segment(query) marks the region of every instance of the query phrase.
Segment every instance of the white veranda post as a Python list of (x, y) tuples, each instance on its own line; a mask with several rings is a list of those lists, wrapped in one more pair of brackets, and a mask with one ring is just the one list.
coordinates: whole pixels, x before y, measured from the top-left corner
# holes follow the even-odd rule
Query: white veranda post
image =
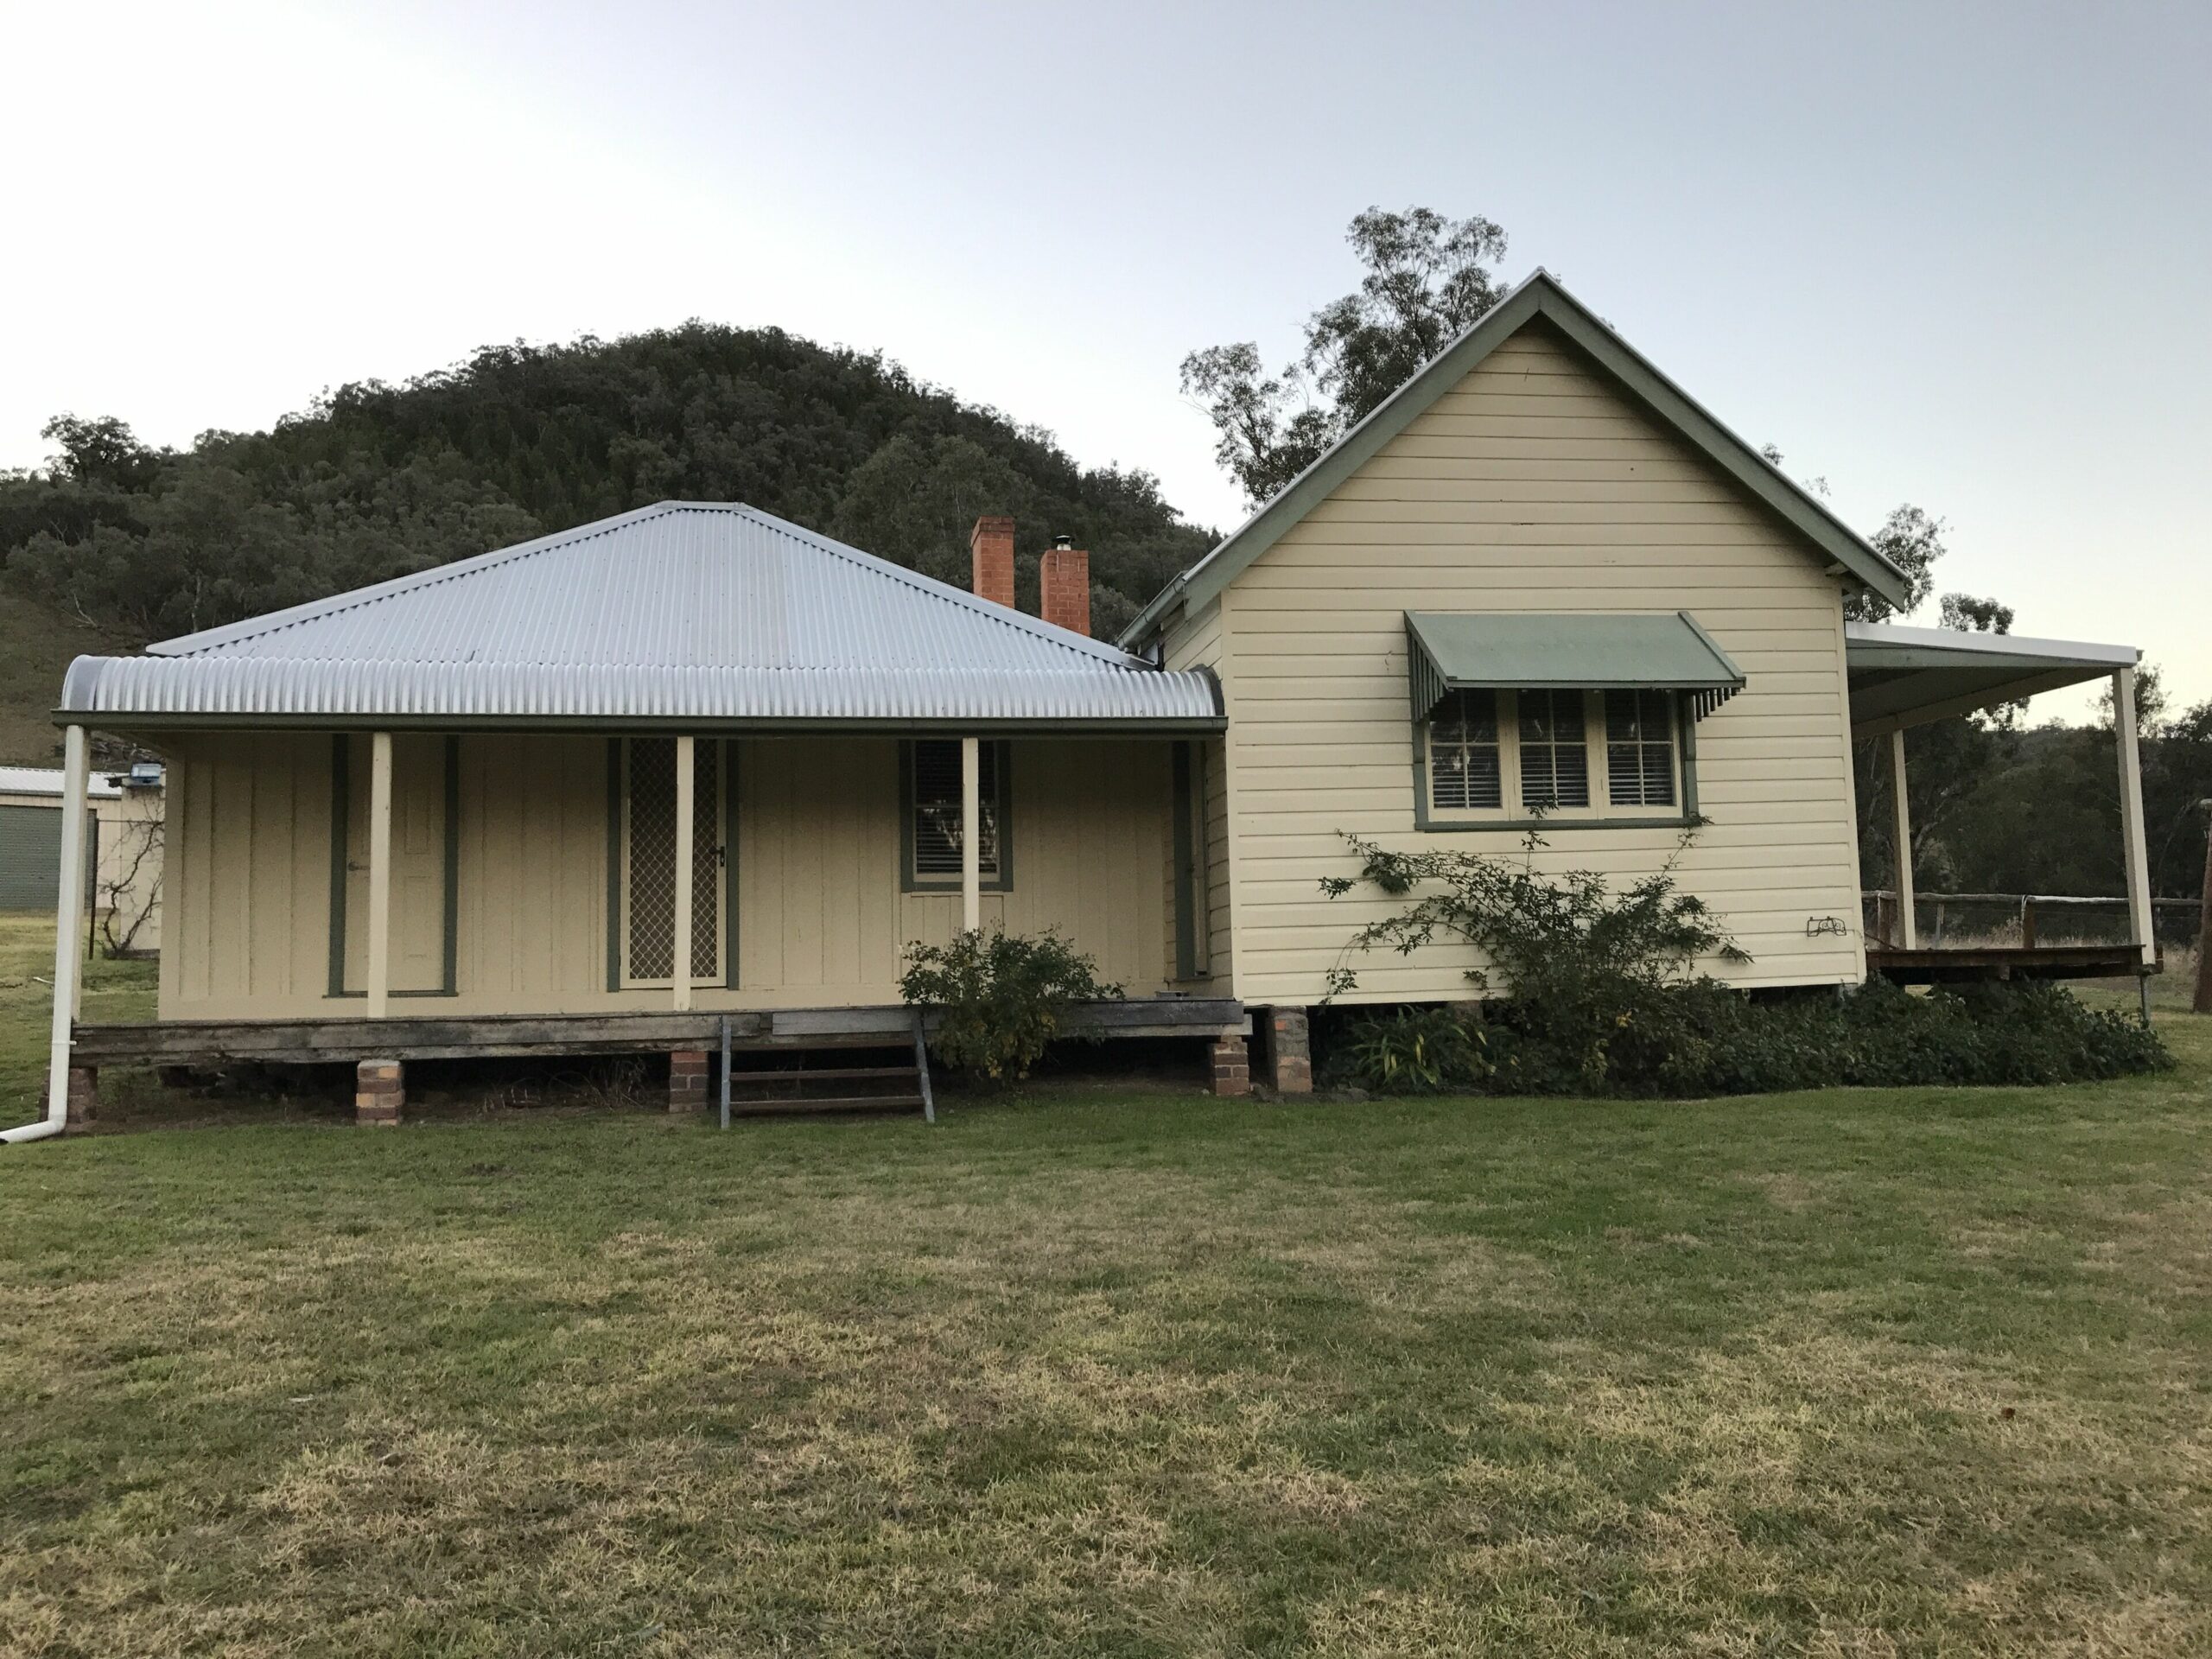
[(2137, 670), (2125, 667), (2113, 676), (2114, 719), (2126, 895), (2132, 941), (2139, 947), (2141, 963), (2147, 968), (2156, 962), (2156, 951), (2149, 882), (2146, 841), (2139, 760), (2135, 690)]
[(1893, 810), (1892, 818), (1898, 922), (1897, 941), (1902, 949), (1917, 949), (1916, 904), (1912, 862), (1910, 813), (1908, 791), (1904, 730), (1899, 728), (1891, 734)]
[(673, 1008), (683, 1012), (692, 1007), (692, 963), (695, 783), (696, 740), (688, 734), (676, 738), (674, 912), (672, 933)]
[(962, 739), (961, 874), (963, 929), (971, 933), (980, 930), (980, 741), (973, 736)]
[(73, 1024), (80, 1007), (84, 957), (84, 934), (80, 925), (86, 904), (88, 760), (86, 728), (72, 724), (65, 729), (65, 758), (49, 1073), (48, 1120), (57, 1126), (66, 1120)]
[(366, 980), (366, 1013), (371, 1020), (387, 1017), (389, 1005), (391, 893), (391, 822), (393, 783), (392, 734), (379, 730), (372, 737), (372, 783), (369, 830), (369, 917)]

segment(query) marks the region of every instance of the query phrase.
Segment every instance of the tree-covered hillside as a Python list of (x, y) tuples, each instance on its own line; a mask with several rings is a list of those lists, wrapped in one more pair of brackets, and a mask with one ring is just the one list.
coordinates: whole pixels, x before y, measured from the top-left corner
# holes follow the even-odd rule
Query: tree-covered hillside
[(609, 341), (486, 347), (460, 365), (397, 385), (345, 385), (265, 433), (209, 432), (181, 452), (145, 448), (119, 419), (58, 416), (46, 430), (55, 451), (48, 467), (0, 478), (0, 555), (12, 585), (65, 616), (141, 642), (309, 600), (665, 499), (741, 500), (964, 586), (968, 530), (979, 513), (1010, 512), (1019, 522), (1022, 601), (1033, 609), (1036, 553), (1063, 531), (1092, 551), (1095, 626), (1109, 634), (1211, 539), (1179, 519), (1147, 473), (1079, 467), (1046, 434), (920, 382), (880, 356), (826, 348), (779, 331), (693, 324)]

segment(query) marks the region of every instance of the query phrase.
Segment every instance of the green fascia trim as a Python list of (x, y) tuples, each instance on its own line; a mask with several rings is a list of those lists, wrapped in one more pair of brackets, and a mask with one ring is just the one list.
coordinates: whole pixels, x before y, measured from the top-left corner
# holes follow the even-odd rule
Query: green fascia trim
[(1815, 498), (1782, 473), (1646, 359), (1548, 273), (1540, 268), (1203, 559), (1163, 589), (1122, 632), (1116, 643), (1133, 651), (1177, 605), (1200, 606), (1217, 594), (1417, 417), (1516, 333), (1540, 317), (1551, 323), (1588, 359), (1779, 518), (1875, 593), (1903, 609), (1910, 597), (1906, 576)]
[(448, 715), (163, 713), (57, 709), (51, 717), (57, 728), (78, 724), (118, 734), (145, 731), (429, 731), (468, 734), (607, 734), (775, 736), (1059, 736), (1102, 738), (1219, 734), (1228, 728), (1224, 715), (1122, 721), (1046, 718), (1022, 720), (927, 719), (903, 720), (715, 720), (695, 717), (565, 716), (539, 718)]
[(1424, 719), (1447, 692), (1459, 690), (1720, 690), (1741, 689), (1746, 678), (1736, 664), (1687, 613), (1405, 613), (1413, 715)]
[[(899, 807), (900, 828), (900, 890), (902, 893), (960, 893), (963, 886), (959, 879), (921, 878), (914, 874), (912, 752), (911, 741), (899, 745)], [(995, 796), (999, 816), (999, 871), (981, 880), (979, 892), (1002, 893), (1013, 889), (1014, 830), (1013, 812), (1011, 744), (997, 742)]]
[(1705, 823), (1700, 810), (1696, 767), (1695, 722), (1687, 694), (1677, 691), (1674, 713), (1681, 810), (1675, 814), (1579, 817), (1440, 818), (1431, 814), (1426, 752), (1426, 717), (1411, 721), (1414, 829), (1419, 832), (1456, 833), (1486, 830), (1549, 833), (1555, 830), (1588, 830), (1656, 828), (1687, 830)]

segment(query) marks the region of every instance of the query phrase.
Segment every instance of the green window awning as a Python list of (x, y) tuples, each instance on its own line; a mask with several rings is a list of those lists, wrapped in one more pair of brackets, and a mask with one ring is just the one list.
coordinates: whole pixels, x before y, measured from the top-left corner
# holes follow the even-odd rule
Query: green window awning
[(1694, 716), (1701, 719), (1745, 684), (1743, 671), (1687, 613), (1653, 614), (1410, 613), (1406, 613), (1414, 715), (1422, 720), (1449, 691), (1471, 689), (1669, 690), (1689, 693)]

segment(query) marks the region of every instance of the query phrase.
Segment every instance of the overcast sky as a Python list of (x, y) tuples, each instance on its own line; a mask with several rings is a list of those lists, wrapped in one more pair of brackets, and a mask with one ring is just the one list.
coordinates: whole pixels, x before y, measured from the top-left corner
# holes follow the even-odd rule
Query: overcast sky
[[(1305, 315), (1355, 280), (1343, 227), (1368, 204), (1486, 213), (1510, 232), (1509, 276), (1545, 264), (1746, 439), (1775, 443), (1863, 531), (1908, 500), (1950, 522), (1942, 584), (2012, 601), (2021, 632), (2141, 644), (2187, 700), (2212, 696), (2212, 5), (1840, 5), (1037, 6), (629, 3), (105, 6), (0, 0), (10, 73), (0, 114), (11, 197), (0, 278), (0, 466), (35, 464), (52, 413), (118, 414), (150, 441), (181, 445), (205, 427), (259, 428), (340, 380), (417, 373), (491, 340), (613, 334), (700, 316), (885, 351), (925, 378), (1052, 429), (1081, 461), (1147, 467), (1189, 518), (1224, 530), (1243, 516), (1203, 417), (1177, 394), (1177, 363), (1191, 347), (1247, 337), (1287, 359)], [(2079, 713), (2079, 693), (2043, 700), (2042, 711)]]

